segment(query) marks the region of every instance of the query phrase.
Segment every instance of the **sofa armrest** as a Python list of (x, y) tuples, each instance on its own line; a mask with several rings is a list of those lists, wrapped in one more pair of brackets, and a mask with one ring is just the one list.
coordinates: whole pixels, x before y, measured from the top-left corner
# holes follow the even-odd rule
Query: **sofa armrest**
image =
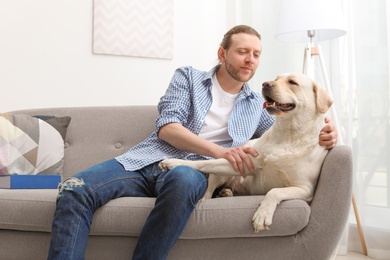
[(345, 145), (339, 145), (329, 151), (324, 161), (314, 196), (311, 205), (311, 214), (308, 226), (300, 233), (303, 242), (307, 248), (313, 255), (316, 260), (316, 255), (322, 255), (322, 251), (331, 251), (336, 249), (340, 238), (344, 230), (350, 211), (352, 195), (352, 177), (353, 175), (352, 152), (350, 147)]

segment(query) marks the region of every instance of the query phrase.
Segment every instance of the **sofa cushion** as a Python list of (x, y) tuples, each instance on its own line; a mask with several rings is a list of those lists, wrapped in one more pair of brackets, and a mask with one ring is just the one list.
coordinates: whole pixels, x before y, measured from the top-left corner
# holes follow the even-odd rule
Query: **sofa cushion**
[[(23, 114), (14, 115), (12, 114), (0, 114), (0, 174), (59, 174), (62, 172), (64, 151), (64, 141), (60, 133), (50, 124), (40, 119)], [(52, 118), (51, 123), (56, 125), (58, 123)], [(69, 124), (69, 119), (67, 123)]]
[[(198, 204), (189, 221), (181, 237), (185, 239), (252, 237), (285, 236), (296, 234), (306, 226), (309, 220), (310, 208), (308, 204), (301, 200), (294, 200), (284, 201), (277, 207), (270, 230), (255, 233), (252, 228), (251, 221), (253, 215), (264, 196), (238, 196), (238, 197), (210, 199)], [(55, 203), (57, 194), (57, 190), (0, 190), (0, 207), (3, 211), (0, 215), (0, 229), (18, 230), (44, 232), (50, 232), (55, 209)], [(144, 198), (126, 197), (113, 200), (97, 210), (94, 216), (91, 228), (91, 235), (112, 236), (138, 236), (155, 202), (155, 198)]]

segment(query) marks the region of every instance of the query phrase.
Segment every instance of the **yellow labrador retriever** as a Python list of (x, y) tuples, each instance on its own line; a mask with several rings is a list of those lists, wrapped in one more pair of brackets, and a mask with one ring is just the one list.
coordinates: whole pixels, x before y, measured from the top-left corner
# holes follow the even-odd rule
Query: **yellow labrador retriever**
[(202, 172), (210, 174), (208, 180), (209, 186), (203, 199), (209, 199), (216, 188), (227, 184), (229, 189), (224, 191), (226, 196), (235, 195), (266, 195), (264, 199), (252, 218), (253, 227), (255, 232), (269, 228), (272, 222), (274, 212), (278, 204), (283, 200), (296, 199), (302, 199), (306, 201), (311, 201), (323, 161), (327, 153), (326, 149), (319, 145), (319, 134), (325, 124), (324, 115), (332, 105), (333, 101), (323, 88), (307, 76), (300, 74), (284, 74), (277, 77), (276, 80), (263, 83), (262, 93), (266, 101), (264, 107), (268, 113), (276, 116), (274, 125), (258, 139), (249, 141), (246, 145), (254, 148), (258, 153), (257, 158), (251, 158), (255, 170), (253, 174), (246, 169), (246, 173), (243, 178), (237, 173), (226, 159), (220, 159), (200, 161), (191, 161), (176, 159), (167, 159), (160, 162), (160, 167), (166, 171), (180, 165), (190, 166)]

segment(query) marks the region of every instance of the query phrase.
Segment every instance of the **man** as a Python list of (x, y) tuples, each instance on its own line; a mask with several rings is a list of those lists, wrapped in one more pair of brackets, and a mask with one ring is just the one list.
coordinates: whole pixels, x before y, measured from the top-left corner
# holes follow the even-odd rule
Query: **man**
[[(254, 171), (248, 155), (257, 156), (255, 149), (241, 147), (254, 135), (261, 136), (273, 123), (275, 119), (262, 109), (263, 99), (261, 95), (252, 91), (246, 82), (252, 78), (258, 66), (261, 52), (260, 36), (253, 28), (242, 25), (233, 28), (226, 33), (218, 51), (219, 64), (208, 72), (199, 71), (191, 67), (184, 67), (177, 69), (165, 94), (158, 104), (159, 115), (156, 121), (156, 130), (142, 142), (116, 158), (102, 163), (75, 175), (62, 183), (57, 201), (57, 206), (53, 223), (49, 259), (80, 259), (84, 258), (92, 218), (96, 209), (113, 199), (126, 196), (147, 197), (156, 197), (155, 206), (148, 217), (140, 235), (132, 259), (165, 259), (182, 232), (198, 200), (202, 198), (207, 188), (207, 179), (204, 174), (186, 166), (179, 166), (164, 173), (158, 166), (158, 162), (166, 158), (179, 158), (191, 160), (218, 158), (227, 158), (237, 172), (244, 173), (244, 164)], [(328, 122), (319, 138), (320, 144), (330, 149), (336, 145), (336, 133), (332, 123)]]

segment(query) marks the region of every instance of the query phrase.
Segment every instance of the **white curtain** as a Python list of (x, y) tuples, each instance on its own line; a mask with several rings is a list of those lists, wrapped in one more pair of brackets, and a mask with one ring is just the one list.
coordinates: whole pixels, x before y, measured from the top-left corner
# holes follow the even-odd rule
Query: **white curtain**
[[(390, 64), (390, 0), (343, 0), (348, 26), (348, 33), (341, 38), (330, 43), (330, 73), (334, 99), (340, 123), (341, 133), (344, 143), (352, 147), (354, 164), (354, 193), (357, 202), (358, 212), (363, 228), (364, 236), (369, 256), (375, 259), (390, 259)], [(345, 233), (347, 238), (341, 244), (341, 248), (345, 247), (349, 251), (363, 252), (357, 229), (355, 214), (351, 207), (350, 221)]]

